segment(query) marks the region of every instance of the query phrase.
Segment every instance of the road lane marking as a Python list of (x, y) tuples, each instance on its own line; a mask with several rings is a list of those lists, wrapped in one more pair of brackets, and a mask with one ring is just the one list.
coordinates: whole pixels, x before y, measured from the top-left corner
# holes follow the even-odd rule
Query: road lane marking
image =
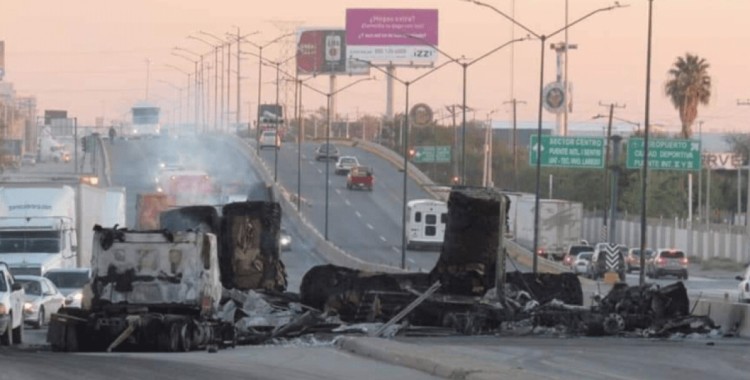
[(351, 206), (351, 204), (348, 199), (345, 199), (345, 203), (347, 206)]
[[(369, 228), (367, 229), (374, 230), (374, 227), (370, 224), (369, 223), (365, 225)], [(385, 240), (382, 237), (381, 235), (381, 239)]]
[(384, 242), (387, 241), (385, 237), (381, 236), (380, 235), (380, 239)]
[(340, 195), (341, 195), (341, 193), (340, 189), (335, 189), (335, 192)]
[(355, 211), (355, 215), (359, 218), (362, 218), (362, 215), (359, 213), (361, 212)]
[(400, 253), (400, 249), (394, 246), (392, 246), (392, 248), (396, 253)]
[(407, 258), (408, 261), (413, 264), (417, 264), (416, 263), (413, 259), (409, 258)]

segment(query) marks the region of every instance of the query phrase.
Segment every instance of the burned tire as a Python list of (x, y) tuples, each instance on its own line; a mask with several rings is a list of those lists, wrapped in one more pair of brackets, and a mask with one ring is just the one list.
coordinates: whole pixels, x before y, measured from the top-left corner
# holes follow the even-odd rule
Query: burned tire
[(13, 344), (13, 339), (12, 318), (12, 313), (8, 315), (10, 320), (9, 322), (5, 332), (0, 335), (0, 343), (3, 345), (12, 346)]
[(621, 282), (625, 282), (626, 280), (626, 276), (625, 272), (619, 272), (619, 278)]
[(180, 347), (181, 351), (185, 352), (189, 352), (192, 348), (193, 342), (193, 329), (190, 323), (180, 323)]
[(23, 343), (24, 337), (24, 325), (23, 320), (20, 325), (12, 331), (13, 340), (13, 344), (19, 344)]

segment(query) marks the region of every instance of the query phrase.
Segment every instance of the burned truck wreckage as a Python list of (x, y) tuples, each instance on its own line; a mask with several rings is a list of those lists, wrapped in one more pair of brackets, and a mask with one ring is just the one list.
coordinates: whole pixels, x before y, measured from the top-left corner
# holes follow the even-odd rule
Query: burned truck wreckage
[(402, 329), (408, 326), (439, 328), (462, 334), (483, 334), (517, 330), (522, 326), (554, 328), (565, 333), (592, 335), (636, 334), (640, 336), (664, 336), (676, 332), (706, 332), (714, 327), (709, 318), (691, 316), (687, 292), (681, 281), (661, 288), (656, 285), (632, 286), (617, 283), (605, 297), (594, 297), (592, 306), (585, 307), (581, 280), (574, 274), (505, 272), (506, 252), (503, 242), (509, 199), (501, 193), (487, 188), (453, 188), (449, 198), (445, 240), (435, 267), (428, 273), (380, 273), (330, 265), (315, 266), (303, 275), (299, 294), (285, 292), (287, 284), (285, 267), (279, 255), (280, 205), (275, 202), (248, 201), (229, 204), (218, 210), (211, 206), (190, 206), (162, 212), (159, 231), (136, 231), (96, 228), (92, 264), (93, 278), (85, 292), (83, 309), (63, 309), (53, 316), (47, 338), (54, 349), (68, 351), (125, 349), (178, 351), (267, 342), (275, 338), (287, 338), (320, 332), (339, 333), (345, 325), (378, 323), (380, 327), (368, 335), (384, 335), (386, 328)]

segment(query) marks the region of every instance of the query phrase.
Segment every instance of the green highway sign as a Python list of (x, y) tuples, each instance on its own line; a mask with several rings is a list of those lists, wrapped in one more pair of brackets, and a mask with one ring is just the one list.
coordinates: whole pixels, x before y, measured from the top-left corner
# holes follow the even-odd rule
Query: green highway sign
[(451, 162), (451, 146), (415, 146), (415, 153), (412, 162), (417, 163), (447, 163)]
[(529, 150), (529, 159), (530, 165), (535, 166), (537, 158), (537, 151), (541, 149), (541, 165), (547, 167), (588, 168), (604, 168), (604, 150), (605, 146), (603, 137), (570, 137), (543, 135), (541, 137), (541, 145), (537, 142), (538, 140), (536, 135), (531, 135)]
[[(687, 139), (650, 139), (649, 144), (648, 165), (649, 169), (656, 170), (683, 170), (688, 171), (699, 170), (701, 165), (701, 146), (700, 141)], [(644, 149), (644, 138), (631, 137), (628, 141), (626, 167), (629, 169), (641, 169), (643, 165)]]

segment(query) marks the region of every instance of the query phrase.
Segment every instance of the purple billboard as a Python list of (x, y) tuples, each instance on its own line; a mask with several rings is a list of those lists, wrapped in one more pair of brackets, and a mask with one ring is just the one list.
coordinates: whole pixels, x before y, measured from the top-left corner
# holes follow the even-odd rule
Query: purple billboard
[[(410, 45), (410, 46), (426, 44), (436, 46), (438, 42), (438, 9), (346, 9), (346, 41), (348, 45), (393, 46)], [(417, 37), (411, 39), (407, 35)]]

